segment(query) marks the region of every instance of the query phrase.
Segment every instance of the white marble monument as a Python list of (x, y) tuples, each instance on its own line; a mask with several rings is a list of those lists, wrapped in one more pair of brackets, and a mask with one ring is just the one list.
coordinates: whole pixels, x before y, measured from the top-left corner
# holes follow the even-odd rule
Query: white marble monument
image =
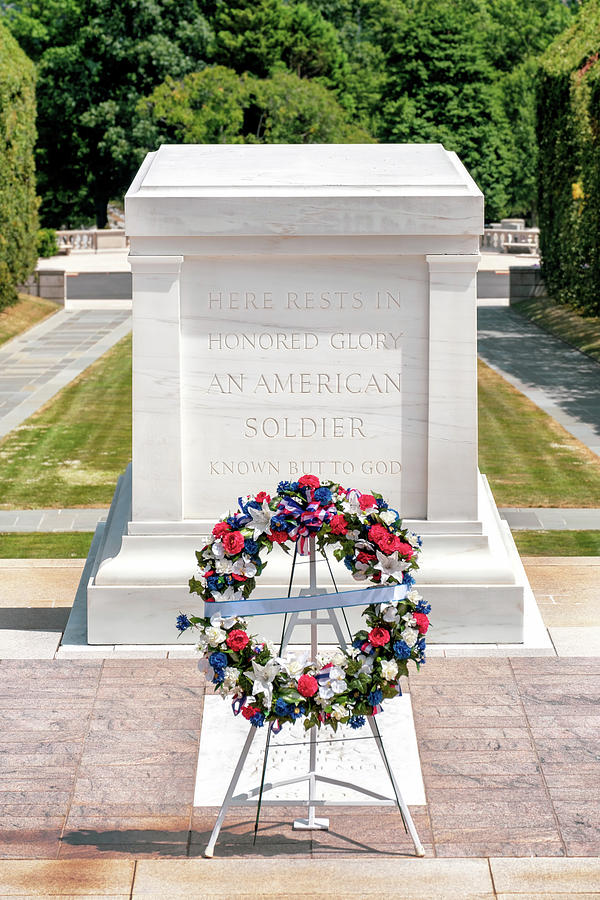
[[(483, 196), (456, 156), (439, 145), (164, 146), (147, 157), (125, 198), (133, 283), (133, 463), (119, 483), (104, 533), (96, 539), (88, 568), (88, 641), (95, 644), (174, 643), (176, 613), (201, 610), (198, 596), (189, 596), (187, 583), (195, 569), (195, 553), (217, 517), (236, 506), (239, 495), (275, 487), (307, 471), (361, 490), (380, 490), (425, 542), (417, 586), (433, 606), (431, 642), (522, 642), (524, 583), (508, 530), (502, 527), (492, 498), (477, 470), (476, 291), (479, 237), (483, 228)], [(259, 584), (262, 597), (285, 594), (290, 560), (275, 548)], [(349, 583), (346, 569), (337, 569), (341, 585)]]

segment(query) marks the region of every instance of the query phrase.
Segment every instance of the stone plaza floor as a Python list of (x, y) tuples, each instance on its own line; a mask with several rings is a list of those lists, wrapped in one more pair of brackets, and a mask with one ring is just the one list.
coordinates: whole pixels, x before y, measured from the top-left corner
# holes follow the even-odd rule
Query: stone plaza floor
[(427, 803), (411, 809), (427, 854), (424, 860), (412, 858), (412, 846), (394, 810), (380, 807), (331, 807), (329, 832), (296, 832), (290, 824), (301, 808), (268, 806), (262, 814), (257, 843), (253, 845), (253, 812), (248, 808), (233, 810), (226, 820), (212, 861), (201, 858), (218, 810), (192, 805), (206, 685), (193, 659), (152, 658), (52, 659), (48, 638), (58, 644), (81, 569), (81, 561), (16, 561), (0, 567), (0, 825), (0, 896), (362, 897), (600, 897), (600, 558), (525, 559), (526, 570), (558, 655), (549, 657), (441, 658), (433, 650), (424, 669), (408, 679)]

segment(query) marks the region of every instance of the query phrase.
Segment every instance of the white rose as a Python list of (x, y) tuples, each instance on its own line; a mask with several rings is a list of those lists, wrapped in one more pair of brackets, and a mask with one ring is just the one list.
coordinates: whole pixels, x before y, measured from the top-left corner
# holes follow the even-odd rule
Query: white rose
[(408, 600), (412, 603), (417, 604), (422, 598), (422, 597), (416, 588), (412, 587), (408, 592), (406, 596)]
[(383, 678), (388, 681), (394, 681), (398, 674), (398, 666), (395, 660), (381, 660), (381, 670)]
[(382, 510), (379, 514), (380, 517), (385, 524), (389, 525), (396, 521), (398, 517), (394, 511), (388, 509), (386, 510)]
[(215, 559), (221, 559), (225, 556), (225, 552), (223, 544), (221, 540), (218, 540), (213, 543), (212, 547), (212, 551)]
[(418, 630), (410, 627), (408, 627), (403, 630), (402, 634), (402, 638), (409, 647), (413, 647), (416, 643), (419, 637), (419, 633)]
[(217, 646), (221, 644), (225, 641), (227, 636), (225, 632), (220, 627), (210, 626), (205, 630), (205, 634), (210, 646)]
[(343, 679), (335, 679), (330, 681), (331, 688), (334, 694), (338, 694), (342, 693), (347, 690), (347, 682)]
[(342, 650), (338, 648), (334, 653), (331, 660), (335, 666), (343, 666), (346, 660), (345, 655)]

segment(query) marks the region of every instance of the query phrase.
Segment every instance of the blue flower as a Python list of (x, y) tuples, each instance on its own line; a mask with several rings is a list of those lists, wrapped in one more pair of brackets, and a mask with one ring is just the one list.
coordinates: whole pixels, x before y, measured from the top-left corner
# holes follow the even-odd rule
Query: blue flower
[(417, 642), (416, 646), (419, 651), (424, 652), (426, 648), (426, 641), (425, 637), (421, 637)]
[(431, 605), (427, 603), (421, 599), (418, 603), (416, 607), (416, 611), (421, 613), (428, 614), (431, 612)]
[(362, 649), (362, 645), (366, 642), (364, 640), (359, 638), (355, 638), (352, 643), (352, 646), (357, 649)]
[(305, 709), (303, 705), (298, 706), (292, 703), (288, 703), (280, 697), (276, 702), (275, 707), (275, 711), (278, 716), (290, 718), (294, 721), (301, 716), (304, 715)]
[(383, 696), (381, 689), (376, 689), (369, 694), (367, 699), (372, 706), (377, 706), (382, 702)]
[(344, 563), (345, 567), (351, 571), (352, 571), (354, 567), (354, 558), (351, 556), (348, 556), (344, 557)]
[(330, 489), (322, 486), (315, 490), (313, 497), (320, 503), (324, 505), (330, 503), (332, 500), (332, 495)]
[(296, 492), (300, 491), (300, 486), (299, 482), (293, 482), (291, 483), (290, 484), (290, 490)]
[(365, 725), (366, 720), (364, 716), (352, 716), (349, 720), (349, 724), (351, 728), (355, 729), (359, 729)]
[(376, 503), (379, 510), (384, 509), (384, 510), (388, 508), (388, 504), (382, 499), (381, 498), (376, 500)]
[(219, 591), (222, 581), (221, 576), (214, 575), (207, 578), (207, 586), (210, 591)]
[(220, 668), (214, 668), (214, 676), (212, 680), (212, 684), (222, 684), (225, 678), (225, 673), (224, 669)]
[(214, 669), (218, 669), (226, 667), (228, 661), (227, 657), (225, 653), (219, 651), (215, 651), (209, 655), (209, 663)]
[(270, 526), (272, 530), (281, 531), (288, 531), (294, 526), (287, 522), (283, 514), (278, 516), (273, 516), (271, 519)]
[(250, 722), (254, 727), (261, 727), (264, 725), (265, 717), (264, 712), (258, 711), (251, 717)]
[(292, 489), (292, 484), (288, 481), (280, 481), (277, 489), (278, 493), (283, 493), (288, 491)]
[(407, 572), (404, 572), (403, 577), (403, 584), (408, 585), (406, 586), (411, 587), (415, 582), (414, 578)]
[(401, 640), (394, 642), (393, 647), (394, 656), (398, 659), (406, 659), (410, 658), (411, 654), (411, 649), (404, 640)]
[(181, 633), (191, 626), (191, 624), (186, 614), (178, 614), (176, 622), (176, 627)]
[(257, 553), (258, 549), (258, 543), (252, 539), (246, 538), (244, 544), (244, 550), (251, 556)]

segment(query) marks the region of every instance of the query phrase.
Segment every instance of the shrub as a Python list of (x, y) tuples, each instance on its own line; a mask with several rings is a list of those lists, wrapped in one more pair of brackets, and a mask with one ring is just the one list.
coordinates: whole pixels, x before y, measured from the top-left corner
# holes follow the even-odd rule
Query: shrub
[(600, 315), (600, 0), (589, 0), (582, 8), (574, 25), (552, 43), (542, 59), (537, 86), (537, 108), (539, 155), (539, 204), (540, 242), (544, 278), (552, 297), (586, 315)]
[(57, 254), (58, 250), (58, 244), (55, 230), (50, 228), (41, 228), (37, 234), (37, 256), (41, 258), (48, 258)]
[(16, 301), (17, 297), (15, 286), (24, 282), (35, 267), (37, 257), (36, 244), (38, 223), (34, 165), (35, 121), (35, 80), (34, 67), (7, 30), (0, 23), (0, 309)]

